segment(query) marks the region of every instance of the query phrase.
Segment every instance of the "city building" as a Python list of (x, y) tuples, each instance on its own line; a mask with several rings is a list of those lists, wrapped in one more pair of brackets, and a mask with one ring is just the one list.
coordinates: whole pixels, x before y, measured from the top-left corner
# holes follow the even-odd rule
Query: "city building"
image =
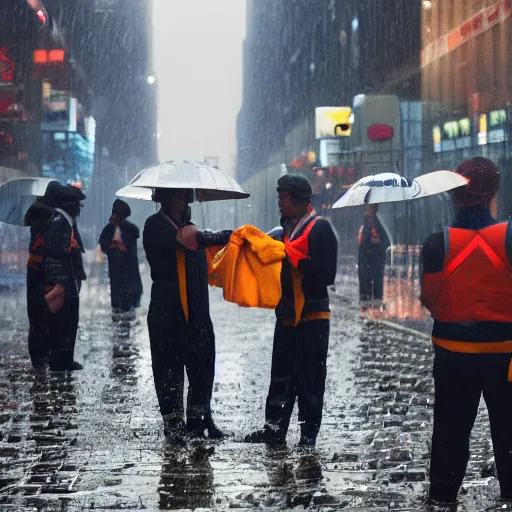
[[(498, 164), (502, 172), (502, 188), (509, 191), (512, 187), (512, 65), (509, 54), (512, 43), (512, 0), (488, 0), (481, 2), (466, 0), (423, 0), (422, 5), (422, 96), (424, 107), (424, 140), (426, 157), (431, 159), (430, 168), (454, 168), (462, 160), (468, 157), (480, 155), (491, 159)], [(509, 193), (503, 193), (500, 198), (501, 215), (508, 216), (512, 214), (512, 200)]]

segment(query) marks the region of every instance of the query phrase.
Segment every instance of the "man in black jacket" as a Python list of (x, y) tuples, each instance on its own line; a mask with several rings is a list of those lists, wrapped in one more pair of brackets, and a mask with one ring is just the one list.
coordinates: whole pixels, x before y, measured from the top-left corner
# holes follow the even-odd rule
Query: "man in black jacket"
[(137, 241), (140, 235), (138, 227), (126, 219), (131, 215), (131, 210), (128, 204), (117, 198), (113, 204), (112, 213), (108, 223), (104, 228), (99, 238), (99, 244), (103, 253), (107, 255), (108, 260), (111, 295), (111, 303), (114, 314), (127, 312), (139, 306), (142, 293), (142, 283), (139, 268), (137, 249)]
[[(177, 232), (183, 225), (191, 224), (188, 203), (192, 201), (191, 191), (178, 189), (155, 189), (153, 200), (161, 204), (161, 210), (147, 219), (143, 233), (143, 243), (153, 282), (148, 317), (148, 323), (155, 387), (164, 424), (164, 433), (170, 440), (181, 441), (185, 433), (195, 437), (203, 437), (206, 430), (210, 438), (222, 438), (223, 434), (215, 425), (212, 418), (211, 403), (215, 365), (215, 336), (210, 316), (207, 274), (207, 261), (205, 251), (190, 251), (177, 241)], [(187, 372), (189, 383), (186, 414), (187, 418), (186, 427), (184, 421), (183, 391), (184, 385), (184, 367)], [(226, 245), (231, 232), (220, 232), (212, 245)]]
[[(80, 215), (81, 202), (85, 197), (81, 190), (70, 185), (64, 186), (55, 181), (49, 184), (41, 203), (51, 210), (51, 215), (42, 223), (37, 221), (38, 214), (34, 213), (35, 204), (27, 213), (27, 222), (33, 226), (32, 234), (33, 242), (29, 262), (29, 272), (27, 276), (28, 308), (31, 327), (29, 338), (29, 346), (33, 364), (37, 369), (49, 365), (50, 370), (60, 371), (82, 369), (81, 365), (73, 360), (79, 317), (79, 293), (82, 281), (86, 278), (82, 260), (83, 244), (75, 220)], [(31, 261), (37, 264), (34, 268), (30, 268)], [(46, 211), (41, 214), (46, 215)]]

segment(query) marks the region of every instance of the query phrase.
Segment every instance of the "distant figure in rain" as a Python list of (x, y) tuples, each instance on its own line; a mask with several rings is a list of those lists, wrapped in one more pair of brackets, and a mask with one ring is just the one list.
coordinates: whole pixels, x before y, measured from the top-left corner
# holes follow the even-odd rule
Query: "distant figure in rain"
[(79, 294), (82, 281), (86, 278), (82, 261), (83, 245), (75, 220), (80, 215), (81, 201), (86, 198), (80, 189), (69, 185), (64, 186), (56, 181), (49, 183), (45, 195), (37, 200), (28, 210), (25, 219), (25, 224), (31, 227), (31, 238), (27, 274), (27, 306), (30, 326), (29, 335), (29, 352), (33, 366), (37, 369), (49, 368), (56, 371), (82, 369), (81, 365), (73, 360), (79, 317)]
[(109, 272), (111, 295), (111, 303), (114, 314), (124, 313), (139, 307), (143, 288), (139, 268), (137, 244), (140, 234), (138, 227), (126, 219), (132, 214), (129, 205), (120, 199), (116, 199), (113, 204), (112, 213), (108, 223), (103, 230), (99, 238), (99, 244), (101, 251), (107, 255)]
[(359, 288), (360, 300), (365, 310), (372, 302), (382, 306), (384, 287), (384, 276), (386, 256), (386, 251), (390, 244), (389, 239), (385, 230), (377, 216), (378, 204), (370, 204), (365, 206), (365, 213), (363, 225), (360, 229), (358, 239), (359, 246), (358, 259)]
[(432, 338), (435, 350), (434, 369), (435, 399), (430, 471), (430, 497), (433, 501), (448, 504), (455, 510), (457, 496), (463, 481), (469, 456), (470, 435), (477, 415), (482, 394), (487, 406), (497, 474), (503, 499), (512, 502), (512, 223), (497, 221), (497, 198), (500, 182), (500, 174), (493, 162), (480, 156), (461, 163), (456, 172), (469, 179), (468, 184), (453, 191), (458, 212), (454, 223), (443, 231), (429, 236), (423, 246), (422, 303), (428, 308), (434, 319)]
[[(207, 258), (204, 250), (196, 251), (187, 250), (177, 239), (177, 234), (182, 226), (191, 225), (189, 204), (192, 200), (192, 190), (156, 188), (152, 199), (161, 205), (159, 212), (149, 217), (144, 225), (143, 244), (151, 271), (152, 284), (151, 299), (148, 315), (148, 324), (154, 381), (161, 414), (163, 418), (165, 435), (170, 441), (181, 442), (185, 435), (202, 438), (207, 432), (209, 438), (221, 439), (225, 434), (215, 426), (212, 416), (211, 405), (215, 368), (215, 337), (209, 309), (208, 273)], [(232, 232), (204, 234), (213, 237), (212, 245), (226, 245)], [(183, 400), (184, 386), (184, 369), (186, 369), (189, 382), (185, 425)]]

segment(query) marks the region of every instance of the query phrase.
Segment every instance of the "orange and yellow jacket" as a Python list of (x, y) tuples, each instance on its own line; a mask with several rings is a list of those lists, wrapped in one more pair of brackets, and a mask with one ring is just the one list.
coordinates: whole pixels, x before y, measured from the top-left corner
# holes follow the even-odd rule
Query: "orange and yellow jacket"
[(223, 289), (223, 295), (225, 300), (236, 304), (242, 307), (256, 307), (275, 310), (281, 298), (281, 283), (280, 278), (282, 262), (286, 257), (285, 246), (283, 242), (274, 239), (251, 225), (244, 225), (233, 232), (229, 242), (224, 248), (216, 247), (211, 247), (207, 249), (209, 273), (209, 284)]

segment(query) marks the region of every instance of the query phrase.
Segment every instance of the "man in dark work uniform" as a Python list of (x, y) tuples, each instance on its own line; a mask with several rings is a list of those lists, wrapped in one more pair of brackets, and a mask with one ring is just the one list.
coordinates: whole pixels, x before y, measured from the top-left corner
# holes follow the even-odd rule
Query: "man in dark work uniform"
[[(83, 245), (75, 219), (80, 215), (81, 202), (85, 197), (81, 190), (70, 185), (64, 186), (57, 182), (50, 182), (41, 203), (46, 207), (45, 212), (36, 204), (31, 207), (27, 213), (26, 222), (33, 227), (31, 251), (27, 279), (27, 289), (28, 309), (30, 322), (29, 349), (33, 365), (37, 368), (42, 368), (48, 365), (51, 370), (61, 371), (82, 369), (81, 365), (73, 360), (79, 317), (79, 294), (82, 281), (86, 278), (82, 259)], [(43, 223), (36, 221), (47, 214), (47, 208), (51, 208), (51, 216)], [(38, 264), (31, 269), (30, 262)]]
[[(209, 438), (221, 439), (224, 435), (216, 426), (212, 418), (211, 403), (215, 364), (215, 338), (209, 310), (208, 275), (206, 255), (204, 251), (190, 251), (178, 242), (176, 236), (179, 229), (190, 222), (189, 204), (192, 200), (192, 191), (175, 189), (155, 189), (153, 200), (161, 204), (161, 210), (147, 219), (143, 233), (143, 244), (151, 271), (151, 277), (153, 281), (148, 319), (154, 381), (160, 409), (164, 423), (164, 433), (170, 440), (181, 441), (186, 434), (193, 437), (203, 437), (206, 430)], [(184, 378), (184, 368), (187, 372), (189, 384), (185, 426), (183, 400)], [(232, 232), (222, 232), (215, 235), (212, 245), (226, 245)]]
[(483, 394), (489, 414), (493, 448), (502, 498), (510, 502), (512, 497), (512, 223), (497, 221), (497, 198), (501, 175), (492, 161), (477, 157), (461, 163), (456, 172), (469, 179), (468, 184), (453, 191), (458, 212), (454, 223), (443, 232), (431, 235), (423, 244), (422, 302), (431, 311), (434, 321), (432, 336), (435, 351), (434, 368), (435, 400), (430, 472), (430, 498), (436, 504), (448, 505), (455, 511), (457, 495), (462, 484), (469, 456), (470, 435)]

